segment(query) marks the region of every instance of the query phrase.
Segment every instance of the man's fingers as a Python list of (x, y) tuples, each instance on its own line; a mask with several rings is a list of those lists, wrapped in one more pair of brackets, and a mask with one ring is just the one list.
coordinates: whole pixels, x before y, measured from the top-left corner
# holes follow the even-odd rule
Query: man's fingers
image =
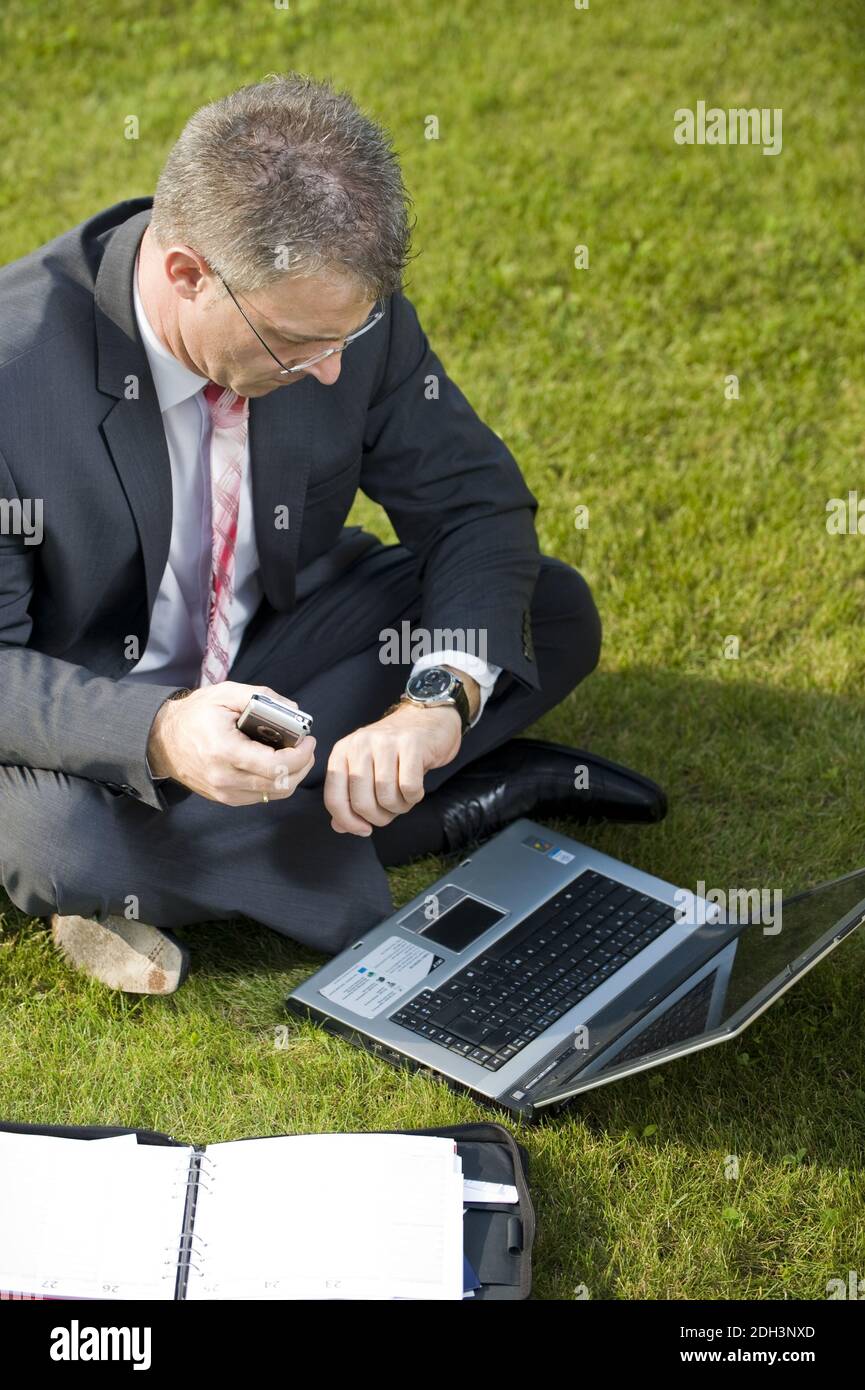
[(272, 800), (285, 799), (292, 794), (314, 765), (314, 752), (310, 751), (309, 757), (299, 766), (290, 768), (283, 764), (276, 763), (267, 776), (254, 776), (231, 768), (226, 764), (224, 768), (214, 770), (210, 782), (210, 787), (214, 795), (213, 799), (223, 800), (230, 804), (252, 804), (262, 800), (262, 793)]
[[(316, 741), (313, 737), (309, 736), (294, 750), (276, 750), (273, 771), (273, 796), (282, 797), (291, 795), (314, 765), (314, 753)], [(288, 760), (288, 752), (297, 755)], [(307, 756), (301, 762), (305, 752)]]
[(263, 686), (257, 686), (252, 688), (252, 693), (257, 693), (266, 695), (281, 702), (290, 706), (295, 709), (299, 708), (297, 701), (289, 698), (269, 687)]
[(266, 792), (275, 799), (291, 795), (298, 783), (314, 764), (315, 738), (309, 735), (294, 749), (273, 749), (238, 734), (236, 740), (228, 736), (219, 745), (208, 772), (208, 783), (218, 797), (250, 793), (250, 801), (260, 798), (262, 792)]
[(272, 778), (281, 766), (292, 772), (296, 772), (305, 764), (316, 745), (315, 736), (307, 735), (295, 748), (271, 748), (238, 732), (236, 738), (229, 734), (225, 747), (230, 765), (239, 772), (252, 776)]
[(349, 782), (348, 761), (344, 755), (332, 754), (326, 775), (323, 796), (325, 805), (332, 817), (333, 829), (340, 833), (371, 834), (371, 825), (354, 812), (349, 794)]
[(381, 751), (374, 761), (374, 796), (378, 808), (389, 813), (391, 817), (403, 814), (411, 808), (412, 803), (403, 796), (401, 791), (396, 750), (388, 749), (383, 755)]
[(253, 694), (264, 694), (281, 701), (296, 709), (299, 707), (296, 701), (285, 696), (269, 687), (261, 685), (252, 685), (231, 681), (225, 681), (213, 686), (214, 698), (216, 702), (239, 714), (245, 709)]
[[(285, 791), (285, 795), (290, 795), (307, 775), (314, 765), (315, 760), (313, 750), (306, 762), (299, 770), (292, 771), (285, 765), (279, 766), (274, 779), (274, 784), (277, 791)], [(308, 741), (314, 744), (314, 739)]]
[(378, 750), (351, 748), (347, 754), (332, 756), (325, 783), (324, 799), (333, 821), (333, 828), (339, 832), (370, 833), (373, 826), (385, 827), (398, 815), (405, 814), (424, 797), (423, 778), (424, 767), (420, 749), (412, 743), (405, 744), (401, 750), (391, 743)]
[(400, 793), (409, 808), (423, 799), (425, 792), (423, 783), (424, 769), (420, 751), (415, 743), (400, 750), (398, 761), (398, 779)]
[(395, 751), (379, 752), (379, 765), (377, 769), (372, 750), (367, 748), (360, 754), (353, 754), (349, 762), (348, 775), (348, 793), (352, 811), (359, 817), (373, 826), (386, 826), (399, 812), (384, 810), (378, 799), (378, 786), (386, 798), (401, 801), (396, 790), (396, 776)]

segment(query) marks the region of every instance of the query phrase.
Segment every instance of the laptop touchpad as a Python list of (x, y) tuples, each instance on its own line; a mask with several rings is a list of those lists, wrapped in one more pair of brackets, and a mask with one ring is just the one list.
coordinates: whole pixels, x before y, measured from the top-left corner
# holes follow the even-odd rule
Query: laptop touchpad
[(461, 951), (507, 914), (467, 894), (456, 904), (437, 917), (416, 928), (420, 935), (450, 950)]

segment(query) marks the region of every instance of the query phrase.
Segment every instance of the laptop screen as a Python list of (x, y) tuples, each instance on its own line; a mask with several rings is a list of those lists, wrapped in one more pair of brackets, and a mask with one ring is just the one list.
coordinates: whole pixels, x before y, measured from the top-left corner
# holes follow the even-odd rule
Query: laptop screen
[(578, 1039), (571, 1056), (561, 1062), (531, 1094), (535, 1102), (627, 1071), (637, 1061), (664, 1060), (672, 1049), (688, 1050), (699, 1041), (736, 1032), (839, 934), (852, 929), (865, 918), (865, 868), (780, 902), (771, 924), (764, 913), (757, 922), (751, 909), (736, 923), (728, 907), (724, 925), (711, 925), (690, 934), (679, 956), (668, 957), (598, 1013)]

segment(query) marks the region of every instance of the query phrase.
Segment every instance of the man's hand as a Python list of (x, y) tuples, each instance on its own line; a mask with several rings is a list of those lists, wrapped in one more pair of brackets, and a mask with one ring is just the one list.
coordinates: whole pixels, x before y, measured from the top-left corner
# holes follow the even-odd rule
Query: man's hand
[(459, 713), (453, 705), (423, 708), (405, 702), (373, 724), (353, 732), (333, 745), (324, 786), (324, 802), (332, 818), (331, 827), (339, 833), (349, 832), (363, 836), (370, 835), (374, 826), (383, 827), (424, 797), (423, 778), (427, 770), (448, 764), (458, 753), (461, 742), (461, 722)]
[(274, 749), (247, 737), (236, 728), (237, 720), (253, 694), (260, 693), (283, 700), (296, 709), (298, 703), (269, 688), (228, 681), (197, 690), (182, 699), (167, 701), (160, 707), (152, 725), (146, 753), (154, 777), (168, 776), (205, 798), (232, 806), (260, 803), (263, 791), (273, 800), (290, 796), (314, 765), (315, 738), (308, 735), (293, 749)]

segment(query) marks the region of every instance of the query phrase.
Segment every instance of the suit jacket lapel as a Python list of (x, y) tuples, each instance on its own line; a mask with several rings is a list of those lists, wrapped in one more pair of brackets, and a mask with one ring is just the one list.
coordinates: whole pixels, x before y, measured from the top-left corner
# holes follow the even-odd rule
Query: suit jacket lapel
[(152, 613), (170, 549), (172, 517), (172, 490), (170, 462), (158, 399), (135, 318), (132, 288), (132, 277), (138, 245), (150, 218), (151, 199), (131, 200), (132, 215), (114, 230), (102, 258), (95, 284), (95, 310), (98, 390), (117, 399), (102, 423), (102, 432), (135, 519), (144, 560), (149, 615)]
[(311, 462), (314, 382), (306, 378), (250, 402), (249, 430), (254, 522), (262, 582), (268, 600), (278, 611), (290, 611), (294, 603), (300, 532)]

